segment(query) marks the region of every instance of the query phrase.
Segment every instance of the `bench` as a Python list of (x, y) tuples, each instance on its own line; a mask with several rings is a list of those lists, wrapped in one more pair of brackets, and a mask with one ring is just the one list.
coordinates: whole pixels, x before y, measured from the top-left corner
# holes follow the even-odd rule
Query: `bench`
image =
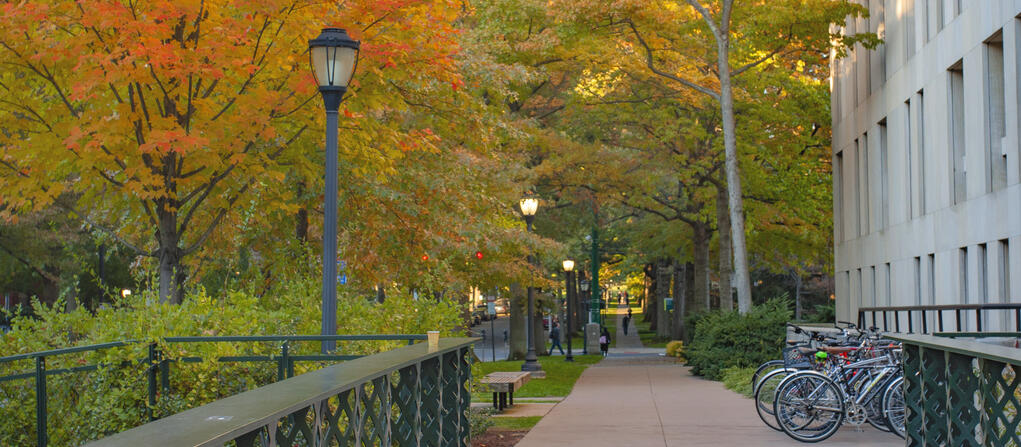
[(488, 386), (493, 393), (493, 407), (499, 411), (503, 411), (507, 407), (513, 405), (513, 395), (515, 390), (519, 389), (530, 380), (531, 376), (530, 372), (493, 372), (480, 379), (480, 383)]

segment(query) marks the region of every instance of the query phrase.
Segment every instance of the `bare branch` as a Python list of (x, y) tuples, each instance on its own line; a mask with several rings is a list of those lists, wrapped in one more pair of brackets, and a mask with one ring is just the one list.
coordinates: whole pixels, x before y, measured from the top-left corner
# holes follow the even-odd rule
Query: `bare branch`
[(641, 35), (633, 23), (629, 20), (627, 23), (642, 46), (645, 50), (647, 63), (648, 68), (654, 73), (660, 76), (677, 82), (689, 88), (705, 94), (718, 101), (720, 100), (720, 96), (717, 92), (688, 80), (672, 74), (663, 71), (656, 68), (651, 48)]

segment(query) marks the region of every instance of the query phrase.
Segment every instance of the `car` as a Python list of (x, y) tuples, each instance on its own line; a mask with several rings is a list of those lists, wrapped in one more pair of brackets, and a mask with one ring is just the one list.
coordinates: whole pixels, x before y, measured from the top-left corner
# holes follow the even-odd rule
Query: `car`
[(507, 306), (504, 304), (499, 303), (495, 304), (495, 311), (496, 315), (505, 315), (508, 313)]
[(472, 326), (478, 325), (483, 321), (487, 321), (488, 317), (485, 312), (485, 308), (477, 308), (472, 311), (470, 320)]
[(476, 307), (476, 310), (474, 311), (479, 313), (481, 321), (489, 321), (493, 316), (489, 314), (487, 305), (480, 305)]

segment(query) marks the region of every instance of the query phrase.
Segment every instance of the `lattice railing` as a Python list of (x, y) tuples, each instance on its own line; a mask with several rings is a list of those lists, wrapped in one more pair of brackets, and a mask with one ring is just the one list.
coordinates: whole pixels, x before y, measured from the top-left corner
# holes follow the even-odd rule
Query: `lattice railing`
[(439, 348), (433, 349), (422, 343), (346, 362), (302, 375), (192, 409), (92, 443), (87, 446), (179, 445), (255, 447), (280, 446), (468, 446), (470, 429), (468, 419), (470, 400), (468, 385), (471, 375), (469, 350), (475, 338), (441, 339)]
[(1021, 416), (1017, 413), (1021, 406), (1021, 377), (1016, 373), (1021, 366), (1021, 350), (1000, 345), (932, 336), (897, 335), (890, 337), (903, 342), (905, 389), (907, 446), (955, 445), (968, 446), (1021, 446)]

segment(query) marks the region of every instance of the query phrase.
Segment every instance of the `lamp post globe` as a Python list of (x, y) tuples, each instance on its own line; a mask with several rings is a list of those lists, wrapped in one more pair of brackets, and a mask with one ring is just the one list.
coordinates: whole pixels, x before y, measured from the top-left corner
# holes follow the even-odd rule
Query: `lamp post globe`
[[(337, 201), (338, 177), (337, 173), (338, 157), (338, 113), (339, 107), (357, 65), (360, 43), (352, 39), (342, 28), (323, 28), (320, 35), (308, 42), (311, 69), (317, 83), (324, 102), (326, 116), (324, 213), (322, 266), (323, 270), (322, 297), (322, 335), (328, 336), (336, 334), (337, 251)], [(323, 340), (321, 347), (323, 354), (335, 350), (335, 340)]]
[[(526, 340), (527, 346), (525, 361), (522, 366), (522, 371), (542, 371), (541, 365), (538, 362), (533, 340), (534, 322), (534, 311), (535, 289), (530, 284), (527, 288)], [(520, 200), (519, 204), (521, 212), (526, 222), (526, 230), (532, 233), (532, 222), (537, 211), (539, 202), (537, 198), (531, 197), (525, 197)], [(528, 260), (530, 264), (534, 264), (534, 256), (529, 255)]]

